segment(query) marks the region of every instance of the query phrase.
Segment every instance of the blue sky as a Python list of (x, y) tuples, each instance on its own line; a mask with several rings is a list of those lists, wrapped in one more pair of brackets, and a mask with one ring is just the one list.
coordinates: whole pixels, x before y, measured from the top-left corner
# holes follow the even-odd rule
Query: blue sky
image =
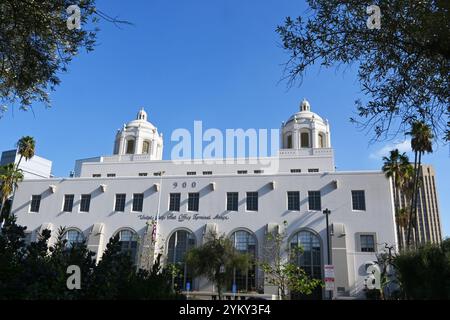
[[(354, 100), (362, 97), (354, 69), (328, 69), (313, 67), (307, 73), (301, 85), (287, 89), (286, 82), (280, 82), (287, 57), (274, 30), (288, 16), (307, 15), (305, 2), (296, 0), (213, 0), (165, 0), (139, 1), (99, 0), (96, 5), (105, 12), (133, 22), (135, 26), (124, 26), (120, 29), (101, 21), (96, 51), (88, 54), (82, 52), (70, 65), (69, 72), (61, 75), (62, 83), (52, 95), (52, 109), (46, 109), (36, 103), (33, 114), (10, 110), (0, 121), (0, 150), (10, 150), (22, 135), (33, 135), (37, 141), (37, 154), (54, 161), (53, 171), (56, 176), (67, 176), (73, 168), (75, 159), (112, 154), (114, 135), (123, 123), (133, 119), (141, 105), (149, 112), (149, 119), (165, 136), (165, 158), (169, 158), (171, 149), (170, 134), (177, 128), (193, 129), (194, 120), (202, 120), (204, 128), (217, 128), (223, 130), (227, 128), (279, 128), (281, 123), (298, 110), (299, 103), (305, 97), (310, 101), (312, 110), (330, 121), (332, 144), (335, 150), (337, 170), (380, 169), (382, 153), (403, 142), (402, 136), (397, 140), (370, 144), (370, 137), (349, 122), (349, 118), (355, 115)], [(433, 164), (437, 172), (437, 180), (444, 234), (450, 236), (450, 200), (446, 195), (450, 189), (449, 146), (435, 146), (436, 153), (424, 156), (424, 162)], [(400, 146), (407, 151), (407, 143)]]

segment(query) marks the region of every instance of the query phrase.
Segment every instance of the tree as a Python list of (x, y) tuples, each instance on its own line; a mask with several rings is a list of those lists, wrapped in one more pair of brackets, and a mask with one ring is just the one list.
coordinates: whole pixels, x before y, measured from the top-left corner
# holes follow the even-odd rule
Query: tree
[(413, 192), (411, 202), (411, 214), (409, 218), (409, 225), (407, 239), (407, 244), (410, 245), (411, 237), (411, 233), (412, 227), (416, 225), (415, 221), (417, 212), (417, 203), (419, 188), (419, 179), (421, 167), (421, 162), (422, 156), (425, 152), (429, 153), (433, 152), (432, 145), (433, 134), (432, 133), (429, 126), (428, 126), (422, 121), (415, 121), (412, 125), (411, 131), (406, 134), (411, 135), (411, 149), (415, 152), (413, 188)]
[(428, 244), (420, 247), (415, 250), (410, 250), (402, 252), (393, 258), (393, 262), (403, 295), (406, 299), (433, 300), (446, 300), (450, 299), (450, 238), (439, 244)]
[(27, 161), (34, 157), (35, 153), (35, 148), (36, 144), (34, 138), (30, 136), (24, 136), (18, 141), (17, 146), (18, 153), (20, 156), (19, 160), (17, 164), (17, 168), (19, 168), (20, 164), (24, 157), (26, 161)]
[(222, 290), (232, 281), (235, 269), (244, 270), (248, 268), (250, 257), (237, 251), (229, 238), (224, 235), (219, 236), (216, 232), (210, 231), (205, 238), (205, 242), (202, 246), (192, 249), (187, 253), (186, 260), (187, 264), (192, 267), (195, 275), (200, 276), (204, 276), (216, 286), (220, 301), (222, 298)]
[[(20, 110), (28, 110), (34, 101), (41, 102), (50, 107), (49, 91), (53, 91), (60, 82), (59, 74), (66, 71), (71, 60), (83, 49), (90, 53), (94, 48), (97, 34), (99, 30), (97, 26), (99, 18), (115, 24), (130, 24), (129, 22), (116, 19), (109, 16), (95, 7), (95, 0), (43, 0), (39, 1), (25, 0), (20, 1), (12, 0), (5, 0), (0, 3), (0, 117), (7, 109), (7, 105), (12, 105), (18, 102)], [(74, 6), (79, 6), (79, 29), (75, 23), (76, 14)]]
[(1, 212), (1, 222), (3, 223), (5, 217), (7, 217), (9, 213), (5, 209), (5, 205), (8, 199), (13, 192), (18, 186), (19, 182), (23, 181), (23, 174), (21, 169), (16, 168), (15, 163), (11, 163), (0, 167), (0, 184), (1, 206), (0, 208)]
[(288, 292), (292, 293), (310, 295), (314, 289), (322, 284), (322, 281), (315, 279), (311, 279), (302, 268), (297, 265), (296, 261), (303, 252), (303, 248), (299, 246), (290, 248), (286, 245), (287, 239), (287, 235), (286, 231), (287, 223), (285, 222), (283, 231), (277, 230), (267, 233), (263, 250), (264, 254), (264, 258), (259, 264), (264, 272), (266, 283), (278, 287), (278, 294), (282, 300), (288, 299)]
[(408, 215), (411, 211), (409, 207), (402, 208), (400, 200), (402, 196), (406, 198), (406, 203), (410, 203), (410, 200), (413, 193), (412, 184), (414, 173), (413, 166), (410, 164), (408, 156), (404, 153), (400, 154), (398, 149), (390, 151), (390, 157), (383, 157), (384, 164), (383, 165), (382, 170), (387, 178), (392, 178), (395, 192), (394, 193), (394, 202), (396, 222), (399, 229), (399, 233), (402, 233), (400, 231), (407, 227), (408, 223)]
[[(449, 98), (448, 94), (450, 61), (449, 10), (450, 3), (446, 0), (425, 0), (421, 1), (399, 0), (370, 1), (360, 0), (307, 0), (312, 12), (311, 17), (286, 18), (284, 25), (278, 26), (276, 30), (282, 41), (282, 47), (289, 53), (290, 58), (286, 64), (286, 76), (290, 84), (301, 79), (309, 67), (316, 63), (326, 67), (355, 64), (359, 67), (358, 76), (362, 91), (368, 98), (366, 102), (356, 101), (357, 112), (360, 120), (350, 119), (368, 130), (374, 130), (374, 139), (383, 139), (407, 130), (410, 123), (421, 118), (430, 126), (435, 134), (448, 141), (450, 122), (446, 123), (445, 114), (448, 114)], [(367, 25), (368, 18), (367, 7), (375, 4), (379, 6), (381, 13), (381, 28), (370, 30)]]

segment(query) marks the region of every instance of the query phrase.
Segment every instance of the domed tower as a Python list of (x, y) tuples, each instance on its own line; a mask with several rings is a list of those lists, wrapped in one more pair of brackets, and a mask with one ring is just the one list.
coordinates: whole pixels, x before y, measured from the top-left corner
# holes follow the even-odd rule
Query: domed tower
[(318, 115), (310, 110), (311, 109), (310, 104), (305, 98), (300, 105), (300, 111), (291, 116), (286, 122), (282, 124), (281, 136), (282, 144), (282, 149), (323, 148), (331, 148), (330, 130), (328, 121), (323, 119)]
[(156, 127), (147, 120), (148, 116), (143, 107), (137, 114), (136, 120), (130, 122), (117, 132), (114, 148), (114, 155), (149, 155), (151, 160), (162, 160), (163, 142), (162, 134), (159, 134)]

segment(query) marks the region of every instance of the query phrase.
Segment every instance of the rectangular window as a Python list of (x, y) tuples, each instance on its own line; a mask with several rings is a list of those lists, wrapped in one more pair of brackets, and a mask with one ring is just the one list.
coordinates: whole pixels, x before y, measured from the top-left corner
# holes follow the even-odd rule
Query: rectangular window
[(95, 178), (100, 178), (101, 176), (101, 174), (93, 174), (92, 177)]
[(32, 198), (30, 208), (30, 212), (33, 212), (38, 213), (40, 208), (41, 199), (41, 195), (33, 195)]
[(312, 169), (308, 169), (308, 173), (315, 173), (319, 172), (319, 169), (314, 168)]
[(288, 206), (288, 210), (293, 211), (300, 211), (300, 192), (296, 191), (288, 191), (287, 194)]
[(351, 191), (352, 195), (352, 206), (353, 210), (364, 211), (366, 210), (365, 197), (365, 191), (363, 190), (353, 190)]
[(171, 193), (170, 196), (169, 207), (169, 211), (178, 212), (180, 211), (180, 204), (181, 194), (179, 193)]
[(116, 212), (124, 212), (125, 210), (126, 194), (116, 194), (115, 209)]
[(188, 198), (188, 211), (199, 211), (199, 193), (189, 193)]
[(195, 176), (197, 173), (193, 171), (191, 171), (186, 173), (188, 174), (186, 175), (191, 176)]
[(212, 175), (212, 171), (203, 171), (203, 175)]
[(290, 172), (293, 173), (301, 173), (301, 169), (291, 169)]
[(156, 176), (161, 176), (161, 172), (154, 172), (153, 175)]
[(321, 209), (321, 195), (320, 191), (308, 191), (308, 198), (309, 206), (309, 210), (316, 211), (320, 211)]
[(81, 195), (80, 212), (89, 212), (90, 208), (91, 196), (90, 194), (84, 194), (86, 195)]
[(237, 173), (240, 174), (246, 174), (249, 172), (246, 170), (238, 170)]
[(140, 193), (138, 194), (133, 194), (133, 202), (132, 211), (135, 212), (142, 212), (143, 210), (143, 206), (144, 194)]
[(64, 199), (63, 212), (72, 212), (73, 208), (74, 200), (74, 196), (73, 194), (71, 195), (65, 195)]
[(247, 200), (246, 198), (247, 211), (258, 211), (258, 192), (247, 192)]
[(116, 174), (112, 173), (108, 174), (107, 173), (107, 177), (112, 178), (112, 177), (116, 177)]
[(360, 242), (361, 252), (375, 252), (375, 239), (374, 235), (360, 235)]
[(264, 170), (254, 170), (254, 174), (260, 174), (264, 173)]
[(146, 173), (139, 173), (139, 175), (138, 173), (139, 177), (145, 177), (149, 175)]
[(227, 211), (238, 211), (238, 192), (228, 192), (227, 195)]

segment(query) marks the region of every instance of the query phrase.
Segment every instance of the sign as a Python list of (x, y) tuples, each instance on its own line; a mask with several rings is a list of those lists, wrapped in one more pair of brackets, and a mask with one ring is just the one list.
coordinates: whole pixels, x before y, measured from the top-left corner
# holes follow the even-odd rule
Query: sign
[(334, 265), (326, 265), (324, 266), (325, 284), (325, 290), (328, 291), (334, 291), (335, 287), (335, 270)]

